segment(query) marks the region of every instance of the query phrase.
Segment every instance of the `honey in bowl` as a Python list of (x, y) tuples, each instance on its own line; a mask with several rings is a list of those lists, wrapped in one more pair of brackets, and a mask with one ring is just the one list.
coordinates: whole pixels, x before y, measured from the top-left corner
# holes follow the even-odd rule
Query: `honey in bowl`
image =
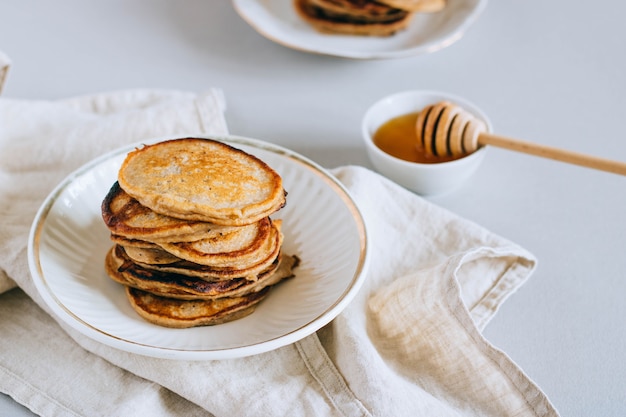
[(393, 118), (381, 125), (373, 135), (373, 141), (375, 145), (386, 153), (400, 159), (411, 162), (432, 164), (451, 161), (462, 157), (442, 156), (435, 156), (426, 153), (416, 137), (416, 122), (419, 112), (414, 112)]

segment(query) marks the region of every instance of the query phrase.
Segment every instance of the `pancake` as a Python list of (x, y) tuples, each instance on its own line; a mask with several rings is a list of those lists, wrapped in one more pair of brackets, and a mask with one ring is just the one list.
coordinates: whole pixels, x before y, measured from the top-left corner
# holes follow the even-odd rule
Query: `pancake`
[(393, 8), (381, 2), (366, 0), (307, 0), (307, 5), (317, 8), (322, 11), (325, 16), (338, 21), (342, 20), (354, 23), (381, 23), (392, 22), (404, 17), (407, 13), (402, 10)]
[(442, 10), (446, 5), (446, 0), (378, 0), (379, 2), (389, 6), (395, 8), (412, 12), (429, 13), (437, 12)]
[(275, 285), (285, 279), (293, 277), (293, 269), (297, 267), (299, 259), (292, 256), (282, 256), (276, 259), (273, 264), (252, 280), (241, 277), (223, 281), (215, 281), (211, 282), (183, 275), (146, 269), (132, 262), (125, 262), (120, 247), (116, 246), (109, 251), (106, 258), (105, 267), (108, 277), (121, 284), (149, 292), (155, 295), (179, 299), (210, 299), (240, 296), (253, 292), (257, 292), (266, 287)]
[(134, 310), (148, 322), (162, 326), (180, 328), (220, 324), (240, 318), (252, 313), (259, 302), (265, 298), (272, 287), (294, 276), (293, 271), (299, 264), (299, 257), (282, 254), (283, 235), (281, 231), (282, 220), (272, 220), (269, 216), (284, 206), (286, 199), (281, 177), (263, 161), (243, 151), (211, 139), (183, 138), (147, 145), (128, 153), (118, 173), (118, 177), (101, 204), (101, 214), (114, 244), (105, 257), (105, 271), (112, 280), (124, 286), (127, 298)]
[(206, 222), (184, 220), (160, 214), (142, 205), (122, 189), (116, 181), (110, 189), (103, 201), (101, 206), (102, 218), (109, 229), (113, 234), (125, 237), (129, 239), (137, 239), (155, 242), (171, 242), (190, 241), (213, 237), (223, 233), (233, 231), (236, 227), (219, 225)]
[(115, 243), (125, 247), (130, 246), (135, 248), (154, 249), (160, 249), (162, 250), (158, 244), (138, 239), (130, 239), (119, 235), (111, 234), (110, 239)]
[(143, 147), (130, 152), (123, 162), (118, 174), (119, 186), (141, 204), (160, 214), (186, 220), (201, 221), (230, 226), (238, 226), (254, 223), (282, 208), (285, 203), (285, 192), (280, 175), (258, 158), (241, 150), (215, 140), (194, 138), (185, 138), (165, 141)]
[(126, 295), (133, 309), (148, 322), (165, 327), (178, 328), (187, 328), (220, 324), (242, 318), (252, 313), (259, 302), (263, 300), (268, 294), (271, 287), (267, 287), (263, 290), (238, 297), (228, 297), (211, 300), (179, 300), (170, 298), (160, 297), (147, 292), (130, 287), (126, 287)]
[(157, 244), (164, 250), (177, 257), (197, 264), (215, 267), (230, 267), (238, 269), (243, 269), (259, 263), (271, 256), (282, 243), (282, 235), (279, 228), (281, 223), (278, 219), (275, 224), (268, 217), (254, 224), (243, 227), (239, 231), (214, 238), (190, 242), (164, 243)]
[(155, 245), (155, 247), (151, 248), (131, 246), (123, 246), (124, 251), (129, 259), (137, 263), (152, 265), (169, 265), (184, 261), (183, 260)]
[(369, 36), (390, 36), (401, 30), (406, 28), (412, 19), (412, 13), (377, 2), (366, 0), (294, 0), (294, 7), (299, 16), (317, 30), (323, 33)]
[[(143, 268), (189, 276), (211, 281), (230, 279), (240, 277), (245, 277), (250, 280), (254, 279), (259, 274), (269, 267), (279, 255), (281, 251), (281, 246), (277, 245), (267, 258), (260, 262), (244, 268), (222, 267), (215, 267), (198, 264), (178, 258), (168, 253), (159, 247), (155, 245), (157, 249), (152, 248), (132, 247), (124, 245), (119, 245), (123, 250), (123, 254), (119, 256), (126, 262), (133, 262)], [(176, 260), (170, 263), (158, 262), (163, 257), (170, 257)], [(150, 257), (159, 259), (154, 261)], [(132, 252), (136, 256), (130, 256)], [(140, 252), (138, 256), (135, 252)]]

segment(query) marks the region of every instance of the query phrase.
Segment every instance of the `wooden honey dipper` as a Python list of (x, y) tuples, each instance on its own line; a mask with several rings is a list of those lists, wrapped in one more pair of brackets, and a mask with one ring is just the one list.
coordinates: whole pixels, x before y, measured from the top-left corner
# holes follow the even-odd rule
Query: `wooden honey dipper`
[(486, 132), (486, 126), (482, 121), (458, 106), (447, 101), (443, 101), (435, 104), (426, 106), (418, 115), (416, 123), (416, 134), (419, 146), (429, 155), (459, 157), (474, 152), (481, 146), (490, 145), (515, 151), (609, 172), (626, 176), (626, 163), (591, 156), (551, 147), (495, 135)]

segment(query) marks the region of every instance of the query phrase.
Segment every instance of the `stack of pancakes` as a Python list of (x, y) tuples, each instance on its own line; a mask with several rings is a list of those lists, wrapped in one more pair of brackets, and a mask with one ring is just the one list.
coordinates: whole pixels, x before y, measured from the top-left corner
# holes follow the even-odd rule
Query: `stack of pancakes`
[(138, 314), (148, 321), (162, 326), (182, 328), (223, 323), (247, 316), (267, 296), (272, 286), (293, 275), (292, 271), (299, 261), (297, 257), (282, 254), (281, 220), (273, 220), (269, 217), (284, 206), (286, 196), (281, 177), (264, 162), (253, 156), (223, 143), (207, 139), (185, 138), (166, 141), (136, 149), (128, 154), (119, 171), (117, 179), (102, 202), (102, 217), (111, 234), (114, 245), (106, 255), (105, 268), (110, 278), (124, 285), (131, 305)]
[(415, 13), (437, 12), (444, 8), (446, 0), (312, 0), (294, 0), (295, 9), (301, 17), (319, 31), (325, 33), (371, 36), (390, 36), (407, 27)]

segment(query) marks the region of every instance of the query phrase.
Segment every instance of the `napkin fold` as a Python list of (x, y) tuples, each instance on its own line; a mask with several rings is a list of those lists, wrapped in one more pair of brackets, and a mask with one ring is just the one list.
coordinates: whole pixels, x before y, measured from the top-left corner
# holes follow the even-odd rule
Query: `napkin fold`
[(3, 267), (5, 274), (0, 274), (0, 293), (14, 287), (13, 277), (27, 275), (26, 265), (20, 261), (26, 259), (24, 243), (32, 220), (44, 196), (68, 174), (93, 158), (123, 145), (149, 138), (199, 134), (227, 134), (227, 129), (224, 114), (225, 106), (222, 92), (218, 89), (210, 89), (201, 94), (172, 91), (137, 90), (107, 93), (56, 101), (38, 101), (1, 98), (0, 103), (0, 209), (4, 225), (0, 228), (0, 239), (4, 258), (10, 260)]
[(362, 213), (367, 226), (371, 257), (367, 279), (358, 295), (336, 319), (317, 332), (293, 344), (260, 355), (220, 361), (178, 361), (153, 358), (120, 351), (87, 338), (56, 318), (38, 295), (28, 271), (26, 251), (28, 231), (37, 209), (50, 190), (72, 170), (109, 149), (148, 138), (227, 133), (224, 99), (219, 88), (200, 94), (172, 91), (137, 90), (114, 92), (54, 101), (0, 99), (0, 292), (0, 389), (36, 413), (48, 416), (136, 415), (173, 416), (254, 416), (263, 415), (316, 416), (557, 416), (557, 412), (540, 390), (507, 355), (490, 344), (480, 333), (504, 300), (530, 277), (537, 260), (523, 248), (421, 198), (363, 167), (345, 166), (331, 171), (348, 189)]

